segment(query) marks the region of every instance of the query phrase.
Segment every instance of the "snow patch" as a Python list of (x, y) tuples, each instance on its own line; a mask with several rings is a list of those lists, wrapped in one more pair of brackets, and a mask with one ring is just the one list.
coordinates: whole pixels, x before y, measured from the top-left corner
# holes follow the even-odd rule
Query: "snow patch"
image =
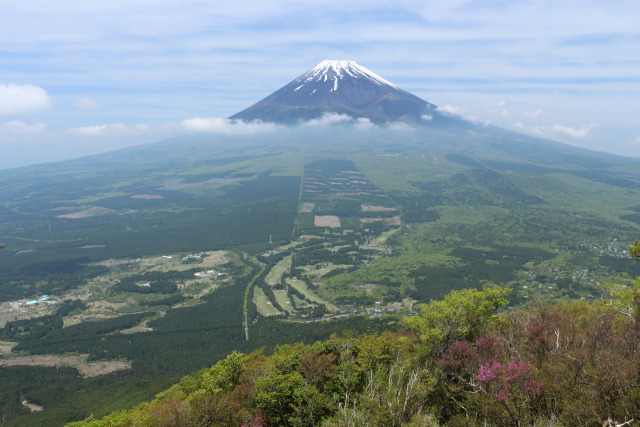
[[(341, 79), (347, 76), (355, 78), (364, 78), (380, 86), (387, 85), (397, 89), (399, 89), (397, 86), (379, 76), (365, 67), (358, 64), (357, 62), (349, 60), (324, 60), (307, 72), (305, 76), (309, 75), (309, 78), (318, 77), (318, 81), (327, 81), (329, 73), (334, 73), (335, 75), (334, 79)], [(337, 89), (335, 82), (334, 87)]]

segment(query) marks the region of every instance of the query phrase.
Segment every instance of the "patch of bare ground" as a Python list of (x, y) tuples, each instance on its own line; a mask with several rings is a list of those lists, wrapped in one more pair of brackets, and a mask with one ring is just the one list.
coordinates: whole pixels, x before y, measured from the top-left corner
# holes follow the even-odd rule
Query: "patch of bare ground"
[(381, 221), (386, 225), (391, 226), (397, 226), (401, 225), (401, 221), (400, 216), (393, 216), (395, 217), (385, 218), (360, 218), (361, 223), (365, 224), (374, 222)]
[(120, 265), (137, 263), (140, 260), (130, 259), (111, 259), (107, 260), (85, 264), (88, 266), (99, 266), (112, 267)]
[(147, 326), (148, 319), (143, 321), (139, 324), (127, 329), (120, 330), (119, 333), (128, 335), (131, 334), (150, 332), (154, 329)]
[(203, 263), (207, 265), (213, 264), (213, 265), (217, 264), (221, 264), (227, 261), (226, 257), (224, 256), (228, 253), (225, 251), (216, 251), (214, 252), (210, 252), (210, 256), (209, 254), (204, 260)]
[(314, 219), (314, 225), (318, 227), (324, 227), (337, 228), (341, 227), (341, 225), (339, 217), (331, 215), (326, 215), (322, 216), (316, 215)]
[(361, 210), (364, 212), (382, 212), (397, 211), (398, 209), (396, 208), (380, 206), (372, 205), (361, 205)]
[(242, 178), (213, 178), (206, 181), (195, 182), (191, 182), (185, 183), (183, 179), (174, 179), (166, 182), (163, 186), (162, 190), (178, 190), (196, 186), (200, 185), (204, 185), (209, 186), (215, 188), (220, 187), (242, 180)]
[(116, 212), (115, 210), (102, 207), (94, 206), (83, 210), (67, 214), (59, 215), (55, 217), (59, 218), (78, 219), (96, 216), (104, 215)]
[(315, 204), (310, 202), (303, 202), (299, 209), (299, 213), (308, 213), (312, 212), (315, 206)]
[(82, 355), (68, 356), (44, 355), (22, 356), (2, 360), (2, 364), (6, 366), (37, 366), (56, 367), (67, 366), (76, 368), (85, 378), (98, 376), (117, 371), (131, 369), (131, 361), (103, 361), (87, 362), (88, 354), (80, 354)]
[(17, 345), (17, 342), (1, 341), (0, 342), (0, 354), (6, 354), (10, 353), (13, 348)]
[(28, 408), (31, 412), (35, 412), (42, 411), (45, 409), (43, 406), (32, 403), (27, 400), (24, 400), (20, 403), (24, 406)]

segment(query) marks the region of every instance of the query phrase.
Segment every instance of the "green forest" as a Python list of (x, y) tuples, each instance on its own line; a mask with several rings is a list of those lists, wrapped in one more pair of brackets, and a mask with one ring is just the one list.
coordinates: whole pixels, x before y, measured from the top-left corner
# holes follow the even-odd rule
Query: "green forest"
[[(630, 426), (640, 415), (640, 380), (638, 366), (640, 347), (640, 280), (634, 280), (626, 285), (611, 288), (608, 298), (594, 302), (580, 301), (535, 304), (509, 309), (507, 298), (511, 289), (497, 286), (452, 291), (442, 299), (419, 305), (415, 314), (404, 316), (398, 328), (380, 333), (343, 332), (312, 344), (295, 343), (278, 346), (270, 356), (260, 349), (249, 353), (233, 352), (212, 367), (188, 376), (151, 400), (127, 411), (119, 411), (101, 419), (92, 417), (70, 426), (155, 426), (159, 425), (210, 426), (442, 426), (508, 425), (519, 426)], [(640, 240), (629, 251), (636, 257), (640, 256)]]

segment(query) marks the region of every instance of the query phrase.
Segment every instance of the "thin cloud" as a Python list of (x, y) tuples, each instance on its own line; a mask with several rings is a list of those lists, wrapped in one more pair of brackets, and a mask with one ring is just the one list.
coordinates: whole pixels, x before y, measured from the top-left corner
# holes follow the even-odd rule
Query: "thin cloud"
[(88, 136), (97, 136), (103, 134), (107, 128), (107, 125), (98, 125), (94, 126), (91, 126), (72, 128), (71, 131), (78, 134)]
[(565, 135), (569, 136), (573, 138), (585, 138), (590, 136), (591, 132), (597, 125), (593, 124), (590, 124), (581, 128), (575, 128), (567, 126), (561, 125), (556, 125), (552, 127), (552, 131), (557, 134)]
[(408, 124), (403, 122), (387, 122), (384, 127), (387, 129), (394, 131), (406, 131), (415, 130), (415, 128)]
[(496, 107), (502, 107), (506, 105), (508, 101), (504, 100), (500, 100), (498, 101), (490, 101), (485, 104), (489, 107), (495, 108)]
[(93, 100), (89, 98), (83, 97), (77, 99), (75, 103), (76, 107), (82, 110), (91, 110), (95, 109), (99, 107), (99, 104)]
[(574, 139), (582, 139), (591, 136), (592, 130), (596, 128), (597, 124), (591, 124), (578, 128), (559, 124), (551, 126), (534, 126), (526, 125), (520, 122), (513, 124), (514, 129), (524, 133), (547, 138), (555, 138), (570, 137)]
[(298, 128), (315, 127), (338, 126), (349, 126), (355, 129), (364, 131), (373, 129), (379, 127), (368, 118), (354, 118), (346, 114), (330, 113), (325, 113), (319, 118), (309, 120), (299, 125)]
[(265, 132), (271, 132), (281, 127), (273, 123), (269, 123), (260, 121), (255, 121), (247, 122), (240, 120), (234, 120), (218, 117), (195, 117), (197, 118), (187, 119), (181, 122), (183, 129), (192, 132), (227, 134), (247, 134)]
[(542, 109), (537, 109), (534, 111), (528, 112), (524, 112), (524, 115), (529, 118), (536, 118), (541, 116), (545, 113), (544, 112)]
[(447, 104), (440, 106), (437, 107), (437, 111), (438, 111), (445, 114), (462, 116), (465, 111), (465, 109), (457, 106), (454, 106)]
[(33, 125), (30, 125), (20, 121), (10, 121), (0, 125), (0, 129), (8, 133), (13, 134), (35, 134), (43, 132), (46, 128), (46, 124), (42, 123), (38, 123)]
[(354, 127), (359, 130), (369, 130), (375, 128), (376, 126), (370, 119), (366, 118), (358, 118), (355, 122), (355, 123)]
[[(441, 113), (447, 115), (457, 116), (462, 119), (470, 122), (476, 124), (486, 126), (490, 124), (491, 120), (481, 117), (477, 115), (467, 115), (467, 109), (460, 107), (447, 104), (443, 104), (445, 105), (438, 106), (436, 110)], [(509, 115), (508, 114), (505, 110), (505, 114)]]
[(43, 88), (29, 84), (22, 85), (14, 84), (0, 84), (0, 115), (10, 115), (31, 113), (50, 108), (52, 104), (52, 99)]
[(512, 128), (520, 132), (536, 136), (543, 137), (550, 137), (549, 133), (541, 126), (536, 126), (526, 125), (522, 122), (518, 122), (512, 125)]
[(118, 123), (120, 124), (106, 124), (90, 126), (78, 127), (70, 129), (71, 132), (79, 135), (88, 136), (120, 135), (127, 135), (146, 132), (152, 129), (150, 126), (144, 124), (134, 125), (129, 125)]
[(312, 127), (317, 126), (328, 126), (340, 124), (349, 124), (355, 120), (350, 116), (345, 114), (331, 113), (324, 113), (320, 118), (308, 120), (301, 125), (306, 126)]

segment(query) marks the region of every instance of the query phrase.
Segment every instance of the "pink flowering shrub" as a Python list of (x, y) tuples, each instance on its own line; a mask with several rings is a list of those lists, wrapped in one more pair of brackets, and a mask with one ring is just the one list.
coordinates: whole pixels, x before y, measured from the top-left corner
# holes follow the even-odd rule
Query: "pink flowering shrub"
[(447, 350), (436, 362), (439, 367), (447, 371), (451, 371), (460, 372), (466, 369), (470, 364), (474, 364), (477, 358), (477, 352), (468, 341), (456, 341), (451, 344)]
[(509, 364), (505, 365), (499, 362), (494, 361), (489, 364), (484, 364), (480, 366), (479, 371), (475, 378), (478, 382), (476, 386), (491, 394), (500, 402), (504, 402), (508, 399), (527, 399), (536, 395), (542, 390), (545, 384), (532, 379), (532, 365), (528, 362), (512, 360)]
[[(536, 379), (532, 363), (516, 359), (504, 363), (506, 351), (502, 342), (492, 335), (483, 335), (474, 342), (460, 341), (452, 342), (435, 363), (447, 377), (449, 387), (447, 391), (457, 398), (466, 394), (477, 402), (479, 411), (491, 416), (501, 418), (504, 423), (518, 425), (534, 413), (534, 406), (540, 401), (536, 399), (544, 389), (544, 384)], [(536, 336), (541, 332), (536, 329)]]
[(437, 365), (447, 373), (454, 373), (460, 375), (466, 374), (470, 377), (476, 373), (482, 360), (502, 359), (504, 352), (501, 345), (496, 338), (490, 335), (486, 335), (478, 338), (474, 344), (467, 341), (456, 341), (451, 344), (436, 362)]

